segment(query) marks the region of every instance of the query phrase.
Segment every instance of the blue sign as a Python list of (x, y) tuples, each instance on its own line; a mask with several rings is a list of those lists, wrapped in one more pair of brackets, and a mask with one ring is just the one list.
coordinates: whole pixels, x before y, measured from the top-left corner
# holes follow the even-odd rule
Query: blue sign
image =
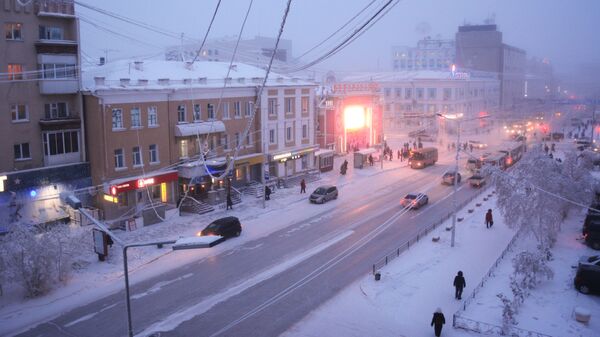
[(265, 180), (269, 180), (270, 179), (270, 175), (269, 172), (265, 171), (264, 174), (264, 178)]

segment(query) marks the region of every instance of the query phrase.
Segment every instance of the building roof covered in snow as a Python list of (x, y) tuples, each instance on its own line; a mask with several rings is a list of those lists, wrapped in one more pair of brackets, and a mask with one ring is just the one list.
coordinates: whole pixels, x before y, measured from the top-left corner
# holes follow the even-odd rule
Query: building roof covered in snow
[[(82, 91), (109, 90), (156, 90), (194, 88), (222, 88), (226, 82), (228, 87), (255, 87), (262, 84), (267, 70), (245, 64), (233, 64), (230, 69), (229, 62), (196, 62), (192, 64), (188, 62), (156, 60), (137, 61), (129, 60), (120, 60), (84, 70), (82, 74)], [(266, 86), (314, 86), (317, 84), (300, 79), (284, 76), (271, 72)]]
[(485, 72), (459, 71), (455, 72), (447, 71), (421, 70), (417, 71), (397, 71), (379, 72), (359, 73), (346, 76), (343, 77), (340, 82), (398, 82), (424, 80), (497, 80), (498, 78), (496, 74)]

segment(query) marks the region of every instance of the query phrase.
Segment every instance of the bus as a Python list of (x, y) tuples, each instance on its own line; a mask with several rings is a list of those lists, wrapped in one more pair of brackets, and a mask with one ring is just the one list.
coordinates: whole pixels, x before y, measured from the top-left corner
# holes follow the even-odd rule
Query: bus
[(423, 168), (429, 165), (432, 165), (436, 163), (438, 159), (438, 152), (437, 148), (431, 147), (416, 149), (411, 151), (408, 163), (411, 168), (415, 169), (419, 168)]
[(505, 155), (505, 163), (506, 167), (511, 166), (520, 160), (526, 150), (526, 145), (522, 142), (510, 142), (502, 144), (502, 148), (499, 152)]
[(498, 167), (503, 170), (506, 168), (506, 154), (502, 153), (497, 153), (497, 154), (487, 157), (483, 160), (483, 164), (486, 165), (494, 166)]

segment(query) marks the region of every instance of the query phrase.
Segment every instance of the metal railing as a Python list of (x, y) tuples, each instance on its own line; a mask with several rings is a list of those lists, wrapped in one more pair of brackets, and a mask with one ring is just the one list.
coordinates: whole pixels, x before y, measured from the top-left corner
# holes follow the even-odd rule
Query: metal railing
[[(449, 212), (434, 223), (429, 225), (420, 231), (406, 242), (402, 245), (397, 248), (393, 251), (387, 254), (382, 258), (374, 263), (372, 266), (372, 273), (374, 274), (398, 256), (420, 240), (445, 221), (451, 217), (453, 212)], [(484, 188), (460, 204), (457, 205), (457, 209), (461, 208), (465, 206), (476, 198), (483, 194), (483, 192), (487, 191), (489, 187), (488, 188)]]
[(453, 318), (453, 327), (475, 332), (478, 333), (488, 335), (495, 335), (517, 337), (554, 337), (549, 335), (541, 333), (518, 328), (513, 326), (504, 328), (500, 326), (478, 321), (455, 315)]

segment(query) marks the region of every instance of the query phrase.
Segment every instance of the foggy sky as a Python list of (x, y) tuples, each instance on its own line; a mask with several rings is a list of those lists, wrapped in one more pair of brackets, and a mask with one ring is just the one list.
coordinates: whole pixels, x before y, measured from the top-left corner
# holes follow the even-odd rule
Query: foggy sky
[[(404, 0), (374, 26), (351, 45), (332, 58), (316, 67), (320, 69), (347, 70), (390, 70), (391, 45), (415, 46), (418, 39), (428, 35), (434, 37), (439, 34), (443, 38), (454, 38), (458, 26), (464, 23), (479, 24), (489, 17), (495, 14), (495, 22), (503, 33), (504, 42), (526, 50), (528, 56), (547, 57), (554, 65), (555, 71), (562, 72), (577, 68), (581, 64), (600, 63), (600, 0)], [(217, 0), (125, 0), (105, 0), (101, 1), (81, 0), (86, 3), (174, 32), (183, 33), (188, 37), (201, 38), (205, 33)], [(282, 37), (293, 40), (293, 53), (296, 57), (313, 46), (337, 29), (371, 0), (294, 0)], [(96, 59), (108, 52), (109, 59), (156, 54), (160, 54), (165, 46), (179, 44), (179, 40), (170, 38), (129, 25), (79, 7), (79, 14), (98, 24), (134, 37), (153, 46), (147, 45), (100, 31), (85, 22), (81, 22), (81, 40), (84, 56), (90, 59)], [(243, 34), (244, 39), (257, 35), (276, 37), (286, 0), (255, 0)], [(209, 38), (237, 35), (250, 0), (223, 0)], [(323, 47), (307, 56), (304, 60), (309, 61), (324, 53), (327, 48)], [(331, 48), (337, 39), (324, 44)]]

